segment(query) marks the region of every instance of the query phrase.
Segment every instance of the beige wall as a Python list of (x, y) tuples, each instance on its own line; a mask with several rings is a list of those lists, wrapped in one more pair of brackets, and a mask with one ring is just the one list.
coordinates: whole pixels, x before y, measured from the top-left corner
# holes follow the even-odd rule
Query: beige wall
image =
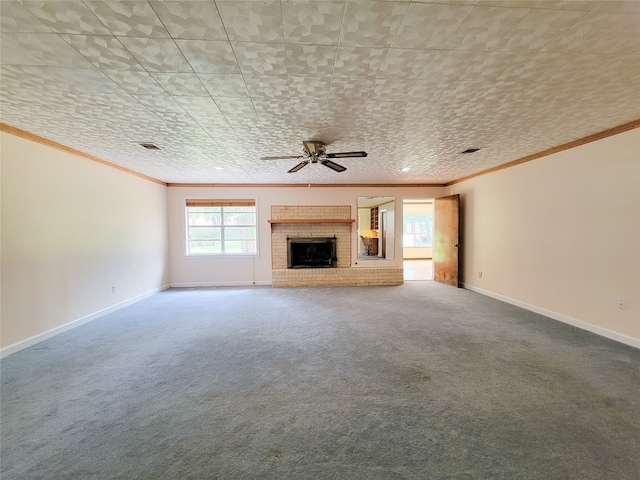
[[(8, 134), (1, 133), (1, 276), (1, 343), (4, 355), (73, 325), (166, 286), (169, 282), (166, 207), (166, 187), (100, 164)], [(111, 293), (114, 284), (117, 293)]]
[[(173, 286), (266, 284), (270, 284), (272, 268), (270, 253), (271, 231), (268, 223), (271, 205), (351, 205), (352, 219), (357, 219), (357, 196), (396, 196), (396, 205), (402, 205), (402, 197), (433, 197), (445, 195), (445, 187), (352, 187), (346, 188), (313, 186), (311, 187), (262, 187), (258, 188), (224, 187), (168, 187), (168, 211), (170, 254), (170, 272), (171, 282)], [(255, 198), (258, 212), (259, 255), (255, 257), (186, 257), (185, 252), (186, 239), (185, 228), (185, 200), (192, 198)], [(358, 260), (355, 246), (352, 250), (351, 267), (369, 267), (402, 266), (402, 258), (375, 260)], [(395, 245), (400, 247), (402, 227), (400, 214), (394, 217)], [(358, 245), (357, 226), (352, 228), (352, 245)]]
[[(541, 312), (558, 319), (640, 347), (640, 330), (640, 129), (631, 131), (490, 174), (480, 176), (452, 186), (449, 193), (460, 193), (463, 229), (462, 246), (462, 282), (468, 287)], [(627, 302), (624, 311), (617, 308), (620, 298)]]

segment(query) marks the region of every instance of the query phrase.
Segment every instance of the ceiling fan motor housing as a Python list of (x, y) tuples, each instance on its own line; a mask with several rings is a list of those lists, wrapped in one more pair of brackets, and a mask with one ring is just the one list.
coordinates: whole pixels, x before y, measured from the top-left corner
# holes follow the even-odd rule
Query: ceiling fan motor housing
[(317, 141), (304, 141), (303, 144), (303, 151), (308, 153), (312, 156), (320, 156), (326, 153), (326, 146), (323, 142)]

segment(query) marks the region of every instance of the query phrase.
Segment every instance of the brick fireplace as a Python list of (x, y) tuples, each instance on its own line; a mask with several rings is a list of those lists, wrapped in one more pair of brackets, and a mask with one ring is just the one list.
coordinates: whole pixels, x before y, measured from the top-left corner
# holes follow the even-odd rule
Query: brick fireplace
[[(351, 218), (351, 205), (321, 206), (284, 206), (272, 205), (271, 210), (271, 240), (272, 262), (272, 287), (351, 285), (391, 285), (403, 283), (402, 267), (351, 267), (351, 256), (352, 230), (356, 221)], [(325, 237), (336, 237), (336, 257), (335, 268), (288, 268), (288, 239), (295, 238), (319, 239)]]

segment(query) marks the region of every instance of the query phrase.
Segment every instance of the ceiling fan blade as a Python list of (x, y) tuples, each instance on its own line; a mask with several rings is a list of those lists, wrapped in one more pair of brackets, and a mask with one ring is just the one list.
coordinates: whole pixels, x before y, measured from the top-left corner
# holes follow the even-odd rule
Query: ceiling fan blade
[(270, 160), (289, 159), (297, 159), (301, 158), (300, 155), (296, 155), (294, 156), (274, 156), (260, 157), (260, 160)]
[(363, 151), (355, 151), (357, 152), (352, 152), (332, 153), (328, 153), (326, 154), (326, 158), (336, 158), (357, 157), (366, 157), (367, 153)]
[(290, 169), (287, 173), (294, 173), (298, 171), (303, 168), (303, 167), (309, 163), (309, 161), (303, 161), (294, 167)]
[(342, 172), (346, 170), (347, 168), (343, 166), (329, 160), (323, 160), (321, 163), (337, 172)]

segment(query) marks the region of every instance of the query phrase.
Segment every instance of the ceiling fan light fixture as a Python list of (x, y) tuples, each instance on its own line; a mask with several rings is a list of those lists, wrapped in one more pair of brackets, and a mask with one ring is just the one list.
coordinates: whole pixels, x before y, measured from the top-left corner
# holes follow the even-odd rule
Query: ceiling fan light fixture
[(324, 154), (326, 148), (323, 142), (317, 141), (303, 141), (303, 152), (310, 154), (311, 156)]

